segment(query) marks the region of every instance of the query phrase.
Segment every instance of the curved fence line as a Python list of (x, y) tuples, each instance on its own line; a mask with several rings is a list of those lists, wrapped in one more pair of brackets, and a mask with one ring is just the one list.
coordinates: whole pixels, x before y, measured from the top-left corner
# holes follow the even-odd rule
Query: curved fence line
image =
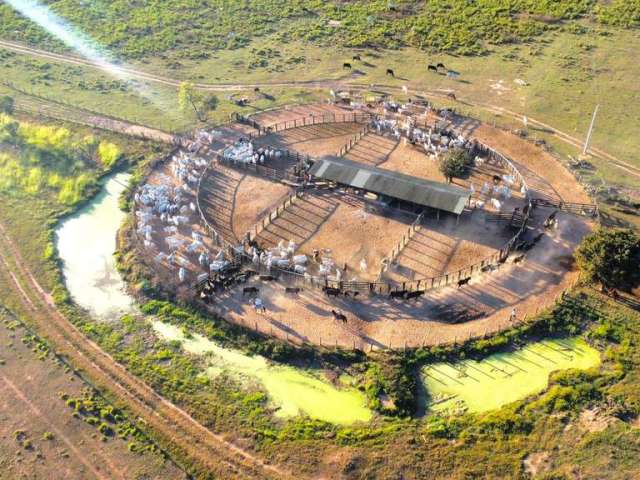
[[(527, 203), (521, 225), (516, 234), (497, 252), (473, 264), (453, 272), (447, 272), (441, 275), (403, 282), (352, 282), (332, 280), (326, 277), (318, 277), (296, 273), (287, 269), (272, 266), (268, 272), (263, 265), (256, 265), (261, 272), (273, 274), (277, 273), (284, 279), (294, 284), (307, 285), (314, 287), (334, 288), (345, 291), (356, 291), (377, 294), (388, 294), (397, 290), (414, 291), (438, 289), (456, 283), (461, 280), (482, 272), (490, 271), (505, 261), (525, 231), (533, 205), (525, 179), (508, 157), (485, 145), (476, 141), (475, 148), (492, 160), (500, 163), (502, 167), (515, 177), (520, 188), (524, 190)], [(351, 114), (328, 114), (310, 117), (313, 121), (304, 121), (300, 119), (290, 120), (272, 125), (273, 130), (262, 126), (246, 116), (245, 121), (253, 122), (260, 135), (313, 124), (359, 122), (376, 118), (372, 115), (355, 112)], [(242, 245), (234, 246), (224, 239), (206, 219), (200, 205), (200, 183), (211, 165), (207, 165), (199, 180), (196, 194), (198, 211), (205, 228), (213, 234), (217, 244), (227, 249), (235, 262), (252, 262), (251, 258)], [(222, 157), (216, 155), (217, 160)]]

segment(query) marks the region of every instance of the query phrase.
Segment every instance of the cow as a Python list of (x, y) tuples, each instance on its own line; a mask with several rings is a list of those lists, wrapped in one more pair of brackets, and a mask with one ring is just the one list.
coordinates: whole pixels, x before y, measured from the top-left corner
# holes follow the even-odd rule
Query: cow
[(352, 57), (353, 62), (354, 61), (361, 61), (361, 56), (358, 54), (357, 54)]
[(461, 279), (457, 281), (458, 288), (460, 288), (465, 285), (466, 285), (470, 282), (471, 278), (472, 277), (466, 277)]
[(350, 63), (346, 62), (344, 63), (343, 64), (343, 69), (350, 69), (348, 70), (352, 69), (352, 65)]
[(394, 70), (391, 69), (387, 69), (386, 71), (386, 75), (389, 76), (391, 76), (395, 78), (395, 75)]
[(347, 317), (343, 314), (340, 312), (336, 312), (336, 311), (332, 309), (331, 312), (334, 318), (334, 320), (338, 321), (342, 321), (343, 323), (347, 323)]
[(497, 265), (493, 264), (489, 264), (482, 267), (481, 268), (481, 272), (486, 273), (496, 270), (498, 267)]
[(260, 92), (260, 88), (256, 86), (255, 88), (254, 86), (254, 92), (256, 93)]
[(445, 65), (441, 62), (436, 65), (437, 70), (438, 69), (446, 69)]
[(259, 280), (262, 281), (272, 281), (276, 280), (276, 277), (272, 275), (259, 275)]
[(285, 287), (285, 293), (290, 294), (299, 294), (302, 290), (302, 288), (298, 287)]
[(518, 256), (513, 259), (513, 263), (515, 264), (519, 263), (524, 260), (525, 256), (524, 254)]
[(255, 287), (244, 287), (243, 290), (242, 294), (243, 298), (246, 294), (253, 295), (257, 295), (259, 292), (259, 288)]
[(345, 291), (344, 294), (346, 297), (350, 297), (350, 296), (354, 298), (354, 299), (361, 293), (357, 291)]
[(429, 64), (431, 65), (428, 65), (427, 69), (428, 71), (432, 71), (437, 73), (437, 67), (433, 65)]
[(417, 301), (420, 297), (425, 295), (426, 291), (424, 290), (416, 290), (418, 291), (409, 292), (406, 296), (406, 300), (410, 300), (413, 299)]
[(337, 288), (327, 287), (323, 287), (323, 292), (328, 296), (332, 296), (337, 297), (341, 294), (341, 290)]
[(394, 291), (390, 292), (389, 296), (391, 299), (395, 299), (399, 298), (404, 299), (407, 293), (410, 293), (406, 290), (400, 290), (398, 291)]

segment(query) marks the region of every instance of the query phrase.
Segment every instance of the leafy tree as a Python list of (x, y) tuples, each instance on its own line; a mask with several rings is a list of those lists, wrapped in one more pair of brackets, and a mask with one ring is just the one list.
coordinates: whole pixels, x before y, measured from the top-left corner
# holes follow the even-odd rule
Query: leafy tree
[(205, 96), (203, 102), (204, 107), (208, 111), (213, 111), (217, 109), (219, 102), (218, 97), (212, 94), (208, 94), (210, 95)]
[(12, 114), (14, 110), (14, 100), (12, 97), (8, 96), (4, 95), (6, 96), (0, 96), (0, 113)]
[(180, 83), (178, 91), (178, 101), (179, 107), (182, 112), (186, 112), (191, 109), (193, 109), (199, 121), (205, 122), (206, 118), (202, 106), (203, 99), (201, 94), (197, 92), (193, 84), (185, 81)]
[(107, 168), (113, 166), (117, 162), (121, 155), (119, 148), (115, 144), (103, 140), (99, 143), (98, 148), (98, 155), (103, 165)]
[(640, 278), (640, 237), (631, 230), (627, 229), (618, 230), (601, 228), (586, 237), (576, 251), (574, 255), (579, 268), (589, 280), (600, 282), (604, 287), (617, 288), (626, 288), (635, 284)]
[(441, 172), (446, 178), (449, 183), (453, 177), (461, 177), (469, 165), (471, 160), (468, 152), (463, 149), (451, 149), (447, 154), (442, 157), (439, 164), (439, 168)]

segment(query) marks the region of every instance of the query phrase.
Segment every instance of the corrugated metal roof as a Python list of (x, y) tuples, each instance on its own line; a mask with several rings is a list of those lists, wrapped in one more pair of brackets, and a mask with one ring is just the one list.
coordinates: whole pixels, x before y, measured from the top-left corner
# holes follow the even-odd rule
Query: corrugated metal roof
[(461, 188), (443, 183), (418, 178), (384, 169), (369, 166), (336, 157), (326, 157), (316, 161), (309, 171), (311, 175), (327, 180), (413, 203), (457, 214), (462, 212), (470, 196), (470, 192)]

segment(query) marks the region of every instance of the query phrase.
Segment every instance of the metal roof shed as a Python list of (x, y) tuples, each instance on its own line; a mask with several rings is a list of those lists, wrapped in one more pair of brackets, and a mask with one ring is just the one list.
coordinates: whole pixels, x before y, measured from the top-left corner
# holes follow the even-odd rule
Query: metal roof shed
[(443, 183), (418, 178), (384, 169), (369, 166), (336, 157), (325, 157), (316, 161), (308, 172), (313, 176), (355, 188), (382, 195), (419, 205), (436, 209), (460, 215), (468, 201), (471, 193), (465, 189)]

